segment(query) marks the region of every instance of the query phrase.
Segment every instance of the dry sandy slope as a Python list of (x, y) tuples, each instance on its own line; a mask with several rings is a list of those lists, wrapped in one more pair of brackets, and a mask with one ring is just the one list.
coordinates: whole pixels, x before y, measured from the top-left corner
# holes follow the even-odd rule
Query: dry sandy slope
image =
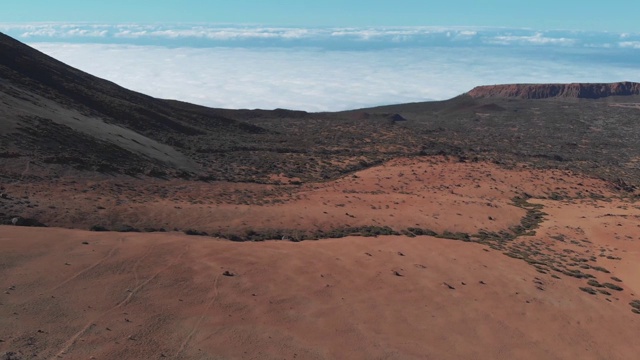
[[(640, 316), (631, 313), (628, 301), (638, 288), (637, 280), (610, 302), (577, 290), (584, 281), (566, 277), (555, 279), (522, 262), (480, 245), (426, 237), (349, 238), (298, 243), (284, 242), (236, 243), (176, 234), (142, 234), (92, 233), (74, 230), (0, 227), (0, 287), (0, 354), (8, 350), (23, 353), (24, 357), (82, 359), (148, 359), (164, 357), (179, 359), (359, 359), (510, 359), (635, 359), (640, 348), (636, 340), (640, 324)], [(638, 246), (627, 240), (624, 254), (617, 264), (622, 277), (638, 276)], [(627, 218), (627, 235), (637, 240), (637, 218)], [(573, 221), (580, 221), (581, 217), (557, 208)], [(589, 230), (595, 237), (601, 227), (594, 221)], [(588, 216), (601, 216), (595, 206)], [(232, 271), (236, 276), (222, 276), (224, 270)]]

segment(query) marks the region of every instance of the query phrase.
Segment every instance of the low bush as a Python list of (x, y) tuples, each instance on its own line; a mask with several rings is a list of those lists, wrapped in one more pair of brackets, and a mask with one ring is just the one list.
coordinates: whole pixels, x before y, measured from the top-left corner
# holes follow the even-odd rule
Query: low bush
[(110, 231), (107, 228), (101, 225), (94, 225), (88, 230), (96, 232), (103, 232)]

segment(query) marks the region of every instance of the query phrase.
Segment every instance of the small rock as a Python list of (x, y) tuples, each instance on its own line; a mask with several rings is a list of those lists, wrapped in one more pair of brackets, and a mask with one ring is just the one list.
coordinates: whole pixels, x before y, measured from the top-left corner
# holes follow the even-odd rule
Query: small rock
[(487, 285), (486, 284), (484, 281), (480, 280), (479, 283), (483, 285)]
[(236, 274), (230, 271), (226, 270), (221, 274), (224, 276), (232, 277), (237, 275)]
[(404, 275), (398, 271), (393, 271), (394, 275), (399, 277), (403, 277)]
[(401, 252), (398, 252), (396, 253), (400, 256), (404, 256), (406, 255)]
[(443, 282), (443, 285), (447, 287), (452, 290), (456, 290), (454, 289), (456, 288), (451, 285), (445, 282)]
[(22, 356), (17, 353), (10, 351), (3, 354), (2, 355), (2, 359), (5, 360), (18, 360), (22, 359)]

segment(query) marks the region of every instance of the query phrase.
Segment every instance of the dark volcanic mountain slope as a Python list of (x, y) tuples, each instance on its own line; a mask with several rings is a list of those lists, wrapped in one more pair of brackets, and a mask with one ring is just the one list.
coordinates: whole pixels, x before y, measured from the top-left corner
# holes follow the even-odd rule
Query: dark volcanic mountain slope
[(197, 172), (199, 166), (185, 153), (190, 150), (181, 144), (189, 143), (188, 138), (214, 134), (223, 138), (227, 135), (265, 133), (262, 128), (213, 114), (204, 114), (172, 106), (169, 102), (131, 91), (68, 66), (29, 47), (0, 33), (0, 99), (2, 103), (0, 110), (0, 133), (3, 137), (1, 150), (5, 159), (27, 154), (35, 160), (51, 163), (71, 164), (83, 169), (136, 172), (155, 167), (163, 167)]
[(640, 83), (628, 82), (619, 82), (617, 83), (590, 83), (584, 84), (580, 83), (566, 84), (518, 84), (506, 85), (480, 86), (473, 89), (467, 94), (473, 98), (488, 98), (493, 97), (531, 99), (560, 98), (595, 99), (616, 96), (621, 96), (640, 95)]
[(175, 101), (157, 99), (125, 89), (115, 84), (70, 67), (0, 33), (0, 168), (0, 177), (22, 177), (26, 174), (53, 175), (72, 169), (112, 173), (172, 175), (183, 176), (189, 173), (208, 180), (248, 181), (267, 182), (329, 179), (393, 157), (414, 152), (408, 146), (397, 142), (408, 130), (394, 126), (385, 119), (363, 122), (330, 114), (309, 114), (302, 111), (278, 110), (232, 110), (216, 109)]
[(408, 130), (394, 126), (385, 119), (363, 122), (330, 114), (309, 114), (302, 111), (278, 110), (234, 110), (216, 109), (175, 101), (157, 99), (125, 89), (115, 84), (70, 67), (0, 33), (0, 150), (0, 177), (22, 178), (26, 175), (53, 175), (73, 169), (112, 173), (147, 174), (164, 176), (194, 174), (200, 179), (215, 180), (268, 182), (329, 179), (393, 157), (414, 152), (408, 146), (397, 142)]

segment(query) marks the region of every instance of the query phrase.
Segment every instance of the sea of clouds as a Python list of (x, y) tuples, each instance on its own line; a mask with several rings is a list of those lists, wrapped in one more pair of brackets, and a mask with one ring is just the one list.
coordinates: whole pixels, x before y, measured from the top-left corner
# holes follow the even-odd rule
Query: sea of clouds
[(214, 107), (233, 108), (286, 108), (313, 111), (332, 111), (388, 104), (452, 98), (478, 85), (508, 83), (593, 82), (640, 81), (637, 66), (640, 61), (640, 34), (491, 28), (457, 27), (296, 28), (228, 25), (160, 25), (44, 24), (0, 24), (0, 30), (68, 64), (131, 89), (162, 98), (177, 99)]

